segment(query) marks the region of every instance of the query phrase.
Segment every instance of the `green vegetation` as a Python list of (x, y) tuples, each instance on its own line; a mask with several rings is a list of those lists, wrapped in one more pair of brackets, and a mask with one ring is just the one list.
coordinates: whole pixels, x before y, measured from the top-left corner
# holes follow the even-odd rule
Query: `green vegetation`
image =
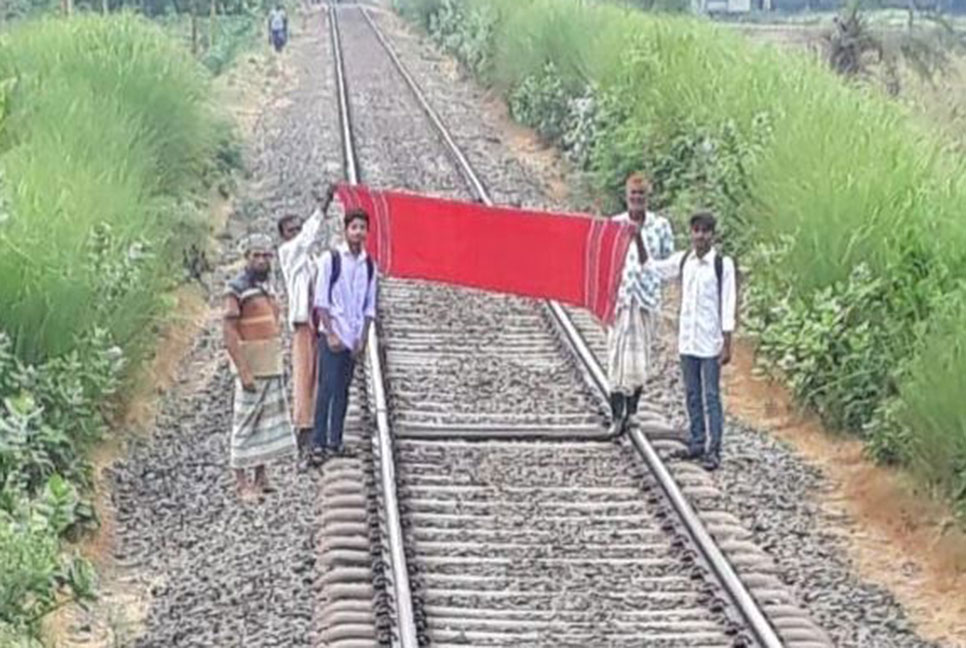
[(129, 15), (110, 17), (86, 16), (21, 22), (0, 39), (0, 580), (0, 637), (37, 638), (41, 618), (64, 601), (91, 597), (91, 568), (81, 559), (60, 554), (60, 537), (73, 537), (97, 519), (82, 495), (91, 478), (84, 452), (104, 433), (114, 398), (149, 347), (164, 315), (169, 290), (187, 277), (182, 263), (207, 243), (204, 205), (209, 186), (223, 178), (234, 155), (228, 128), (217, 120), (209, 101), (209, 72), (155, 23)]
[(505, 93), (514, 116), (562, 148), (587, 175), (592, 189), (615, 209), (623, 180), (629, 171), (643, 167), (656, 182), (658, 207), (666, 209), (683, 232), (684, 216), (695, 206), (710, 206), (721, 216), (726, 245), (737, 253), (750, 278), (742, 321), (759, 342), (759, 360), (787, 380), (799, 399), (819, 413), (828, 425), (864, 435), (875, 458), (912, 467), (927, 485), (938, 487), (966, 510), (966, 408), (962, 403), (966, 330), (961, 324), (966, 308), (966, 227), (959, 212), (966, 199), (966, 158), (947, 152), (945, 143), (910, 119), (902, 107), (876, 92), (849, 86), (813, 59), (752, 44), (728, 29), (687, 17), (651, 14), (570, 0), (397, 0), (397, 6), (483, 81)]
[[(242, 8), (238, 13), (217, 16), (213, 21), (209, 18), (198, 18), (195, 22), (198, 56), (202, 63), (215, 75), (220, 74), (228, 68), (238, 55), (259, 41), (255, 38), (262, 21), (262, 14)], [(182, 41), (187, 49), (192, 47), (192, 23), (190, 15), (183, 13), (173, 13), (155, 18), (170, 33)]]

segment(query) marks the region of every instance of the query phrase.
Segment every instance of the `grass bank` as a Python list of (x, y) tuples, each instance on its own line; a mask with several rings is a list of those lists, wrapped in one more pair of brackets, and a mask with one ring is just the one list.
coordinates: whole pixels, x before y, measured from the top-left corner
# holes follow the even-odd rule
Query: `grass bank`
[(87, 562), (61, 552), (61, 537), (73, 538), (97, 519), (83, 495), (91, 477), (86, 450), (105, 433), (113, 401), (149, 351), (170, 305), (169, 291), (189, 276), (188, 268), (207, 241), (206, 200), (211, 185), (221, 179), (235, 159), (229, 131), (209, 103), (210, 73), (159, 26), (130, 15), (27, 21), (11, 27), (0, 43), (0, 404), (0, 645), (28, 645), (37, 639), (41, 619), (65, 600), (93, 596), (93, 574)]
[(713, 207), (721, 217), (726, 246), (737, 254), (748, 275), (743, 319), (747, 331), (757, 337), (761, 364), (786, 380), (797, 398), (820, 414), (827, 425), (861, 434), (875, 458), (908, 466), (928, 485), (966, 506), (966, 411), (960, 395), (966, 368), (966, 328), (953, 324), (966, 308), (966, 226), (958, 213), (966, 196), (966, 161), (909, 116), (901, 106), (873, 92), (850, 87), (810, 58), (753, 44), (725, 27), (688, 17), (652, 14), (572, 0), (398, 0), (395, 4), (481, 80), (504, 93), (514, 117), (562, 148), (587, 175), (592, 188), (616, 210), (625, 174), (641, 167), (656, 180), (658, 206), (670, 212), (682, 234), (685, 215), (696, 206)]

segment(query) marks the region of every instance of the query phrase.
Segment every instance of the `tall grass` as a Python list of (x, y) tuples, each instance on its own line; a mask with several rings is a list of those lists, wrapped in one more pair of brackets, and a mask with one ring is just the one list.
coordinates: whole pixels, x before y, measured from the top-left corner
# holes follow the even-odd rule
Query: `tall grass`
[(60, 539), (92, 524), (93, 512), (78, 488), (91, 485), (86, 450), (104, 431), (111, 401), (122, 385), (125, 369), (135, 367), (139, 352), (148, 346), (169, 287), (181, 278), (183, 253), (206, 234), (201, 208), (206, 189), (225, 160), (225, 131), (208, 102), (208, 72), (175, 40), (146, 20), (124, 15), (109, 18), (85, 16), (20, 23), (0, 37), (0, 485), (0, 642), (34, 645), (42, 617), (68, 601), (93, 597), (93, 577), (87, 561), (59, 555)]
[[(130, 15), (113, 18), (89, 17), (31, 22), (12, 30), (0, 45), (0, 79), (13, 79), (0, 146), (0, 170), (3, 174), (10, 217), (0, 228), (0, 327), (12, 334), (18, 355), (31, 362), (70, 350), (76, 337), (98, 326), (107, 327), (123, 345), (132, 344), (157, 311), (158, 293), (180, 261), (180, 244), (202, 232), (191, 216), (190, 197), (197, 193), (215, 152), (215, 119), (207, 101), (207, 79), (203, 69), (157, 27)], [(92, 253), (137, 262), (137, 278), (128, 289), (110, 285), (112, 278), (103, 264), (92, 263)], [(110, 250), (95, 250), (94, 232), (98, 227), (111, 229)]]
[[(960, 213), (966, 201), (966, 160), (902, 107), (874, 91), (848, 85), (811, 58), (749, 42), (731, 30), (689, 17), (651, 14), (575, 0), (402, 0), (399, 4), (460, 56), (462, 42), (480, 43), (479, 34), (470, 33), (486, 10), (494, 17), (484, 29), (488, 51), (474, 53), (485, 80), (505, 92), (524, 120), (558, 143), (591, 140), (590, 154), (574, 156), (590, 172), (601, 195), (617, 197), (627, 171), (643, 168), (658, 182), (657, 202), (680, 219), (694, 205), (715, 207), (750, 277), (747, 321), (760, 338), (763, 356), (787, 378), (797, 394), (831, 423), (865, 434), (878, 458), (907, 461), (966, 505), (966, 451), (961, 377), (966, 374), (961, 322), (966, 311), (966, 294), (956, 281), (966, 275), (966, 225)], [(576, 109), (589, 93), (594, 97), (591, 119)], [(476, 19), (438, 21), (439, 11)]]

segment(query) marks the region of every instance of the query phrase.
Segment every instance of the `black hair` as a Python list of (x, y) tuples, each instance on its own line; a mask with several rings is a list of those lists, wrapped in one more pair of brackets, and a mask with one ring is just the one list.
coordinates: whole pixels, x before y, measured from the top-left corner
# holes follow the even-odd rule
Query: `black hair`
[(709, 211), (698, 211), (693, 214), (690, 219), (690, 226), (693, 230), (695, 228), (706, 229), (712, 232), (715, 232), (716, 226), (716, 217)]
[(360, 219), (364, 221), (368, 227), (370, 220), (368, 213), (363, 208), (355, 207), (346, 211), (344, 218), (344, 225), (346, 228), (355, 220)]
[(284, 234), (283, 229), (286, 224), (290, 222), (299, 218), (296, 214), (288, 214), (281, 217), (277, 220), (277, 226), (278, 232), (280, 236)]

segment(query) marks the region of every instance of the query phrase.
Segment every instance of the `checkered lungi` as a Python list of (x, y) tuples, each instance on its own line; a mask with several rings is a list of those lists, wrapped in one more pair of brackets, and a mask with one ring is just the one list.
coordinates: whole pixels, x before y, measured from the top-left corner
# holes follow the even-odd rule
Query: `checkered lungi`
[(622, 308), (616, 315), (614, 323), (608, 332), (608, 368), (611, 391), (630, 394), (645, 384), (651, 359), (655, 323), (655, 317), (650, 311), (635, 305)]

